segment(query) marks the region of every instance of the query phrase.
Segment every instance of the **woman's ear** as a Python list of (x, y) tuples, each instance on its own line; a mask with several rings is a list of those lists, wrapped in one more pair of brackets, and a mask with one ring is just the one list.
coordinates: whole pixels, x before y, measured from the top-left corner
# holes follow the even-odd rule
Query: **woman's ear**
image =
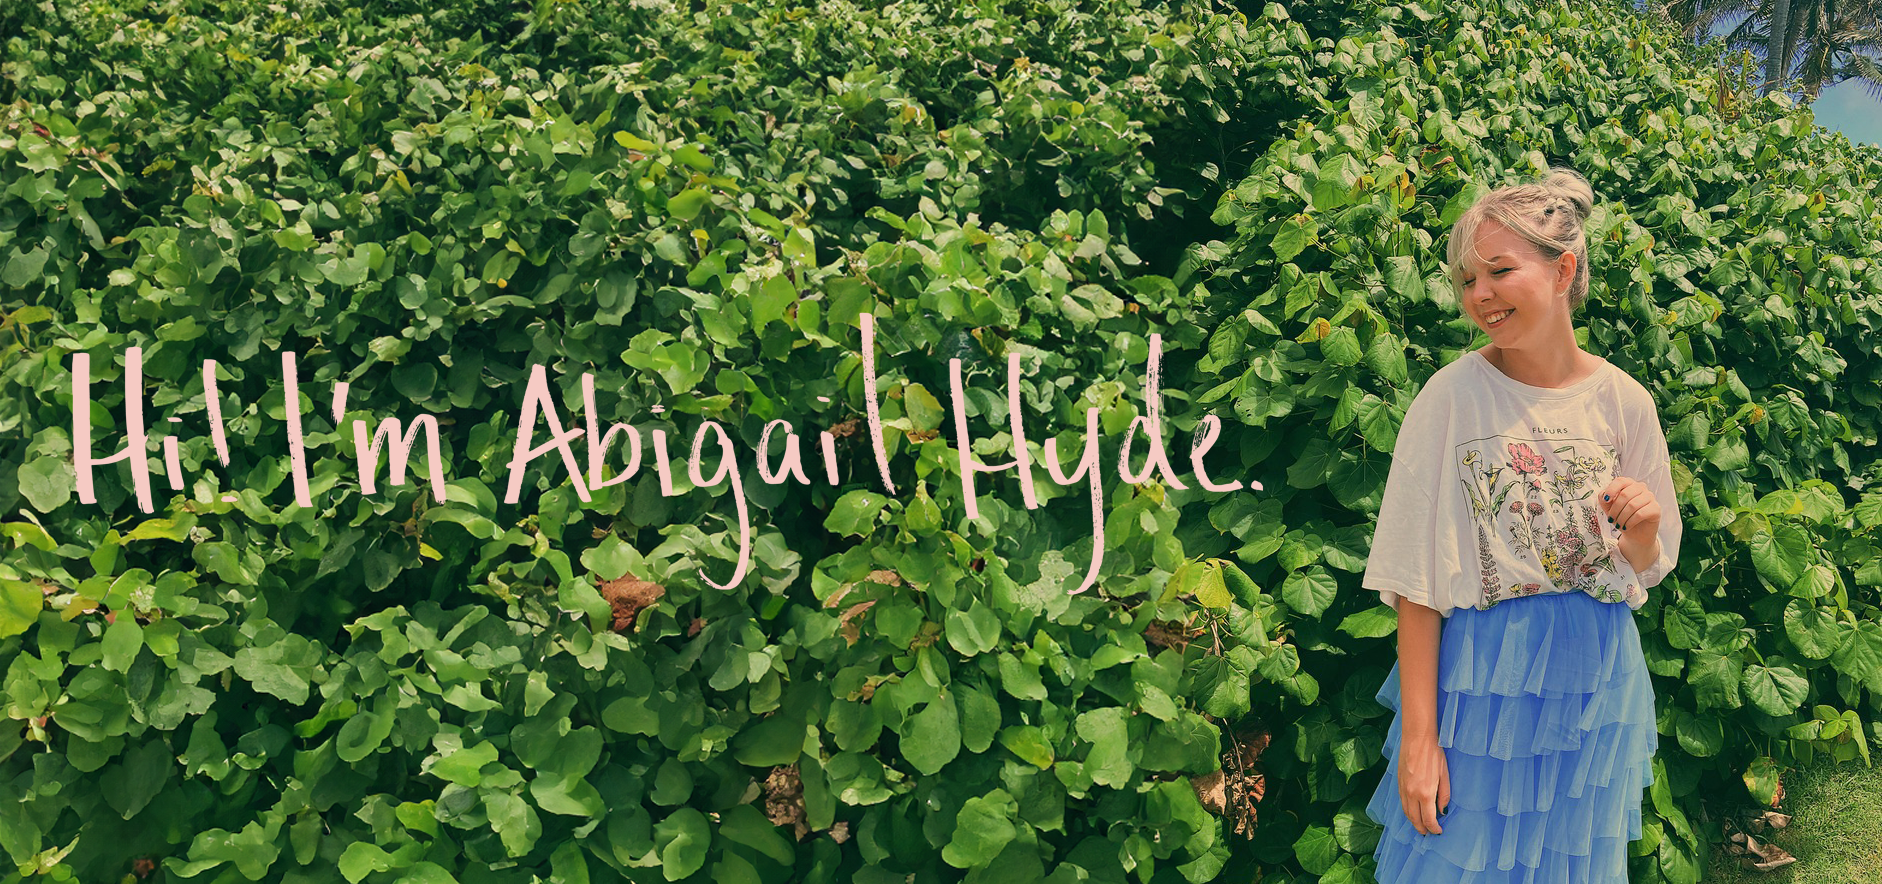
[(1576, 269), (1576, 255), (1571, 251), (1564, 251), (1555, 263), (1558, 287), (1561, 291), (1566, 292), (1572, 286)]

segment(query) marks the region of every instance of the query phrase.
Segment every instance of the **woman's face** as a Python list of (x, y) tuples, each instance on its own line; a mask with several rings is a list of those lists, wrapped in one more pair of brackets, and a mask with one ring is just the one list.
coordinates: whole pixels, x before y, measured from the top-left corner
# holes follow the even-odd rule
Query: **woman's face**
[(1560, 326), (1567, 312), (1567, 293), (1574, 269), (1574, 254), (1565, 252), (1557, 262), (1543, 259), (1531, 243), (1495, 220), (1485, 220), (1476, 230), (1474, 252), (1466, 250), (1461, 276), (1462, 308), (1498, 347), (1507, 348), (1532, 335)]

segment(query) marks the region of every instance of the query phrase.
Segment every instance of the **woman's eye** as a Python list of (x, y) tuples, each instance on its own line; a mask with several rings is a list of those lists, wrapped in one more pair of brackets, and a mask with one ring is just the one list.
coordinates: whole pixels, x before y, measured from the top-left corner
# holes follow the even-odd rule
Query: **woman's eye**
[(1508, 267), (1496, 270), (1493, 275), (1499, 275), (1509, 271), (1514, 268), (1506, 268)]

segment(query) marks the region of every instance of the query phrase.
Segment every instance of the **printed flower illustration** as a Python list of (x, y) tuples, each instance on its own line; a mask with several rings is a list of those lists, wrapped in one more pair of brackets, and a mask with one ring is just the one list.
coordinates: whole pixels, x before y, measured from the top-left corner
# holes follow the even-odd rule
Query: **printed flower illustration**
[(1563, 529), (1556, 532), (1555, 537), (1557, 545), (1579, 558), (1585, 547), (1585, 542), (1581, 535), (1570, 529)]
[[(1503, 438), (1503, 444), (1465, 449), (1461, 471), (1477, 535), (1481, 598), (1478, 608), (1487, 609), (1504, 600), (1551, 592), (1582, 592), (1606, 601), (1628, 601), (1636, 591), (1608, 585), (1622, 572), (1601, 529), (1600, 518), (1591, 498), (1613, 473), (1615, 449), (1583, 439), (1544, 443)], [(1510, 573), (1499, 574), (1499, 565), (1507, 566)]]
[(1541, 473), (1546, 467), (1542, 457), (1538, 454), (1525, 443), (1509, 443), (1509, 447), (1511, 468), (1526, 476), (1533, 474)]
[(1556, 548), (1547, 548), (1541, 553), (1541, 558), (1544, 569), (1551, 579), (1558, 580), (1565, 576)]

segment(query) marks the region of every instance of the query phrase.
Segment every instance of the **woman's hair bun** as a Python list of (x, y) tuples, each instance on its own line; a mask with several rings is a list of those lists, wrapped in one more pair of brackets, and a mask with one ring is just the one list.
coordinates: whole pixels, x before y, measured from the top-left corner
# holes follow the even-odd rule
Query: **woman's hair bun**
[(1563, 167), (1554, 167), (1542, 185), (1560, 196), (1569, 208), (1574, 209), (1578, 221), (1585, 221), (1592, 213), (1594, 198), (1592, 187), (1583, 176), (1571, 169)]

